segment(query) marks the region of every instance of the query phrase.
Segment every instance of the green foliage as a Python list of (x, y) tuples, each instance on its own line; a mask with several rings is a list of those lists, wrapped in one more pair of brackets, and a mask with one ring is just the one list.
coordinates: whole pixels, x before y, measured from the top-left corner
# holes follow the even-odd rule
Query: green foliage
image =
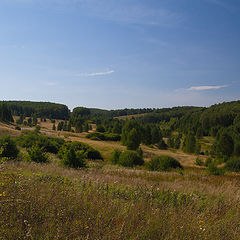
[(78, 120), (79, 121), (76, 121), (74, 125), (75, 127), (76, 132), (79, 133), (83, 132), (83, 128), (82, 121)]
[(34, 130), (35, 133), (37, 134), (41, 133), (40, 132), (41, 127), (38, 125), (37, 125)]
[(240, 143), (238, 140), (236, 143), (235, 141), (234, 148), (234, 156), (240, 157)]
[(198, 155), (199, 153), (200, 155), (201, 149), (201, 144), (198, 142), (196, 142), (194, 153)]
[(6, 137), (1, 137), (0, 140), (0, 148), (2, 149), (0, 157), (2, 158), (13, 159), (17, 157), (19, 152), (15, 143), (9, 136), (4, 136)]
[(120, 141), (121, 138), (119, 134), (116, 134), (107, 132), (103, 133), (97, 132), (93, 132), (88, 134), (87, 133), (86, 138), (92, 139), (90, 140), (106, 141)]
[(216, 150), (217, 155), (221, 157), (225, 156), (230, 157), (232, 155), (234, 148), (234, 143), (232, 138), (229, 134), (225, 133), (221, 134), (217, 143)]
[(83, 127), (83, 131), (86, 132), (90, 131), (89, 130), (89, 126), (87, 122), (85, 122)]
[[(28, 117), (34, 116), (35, 117), (47, 118), (52, 119), (50, 118), (59, 119), (68, 119), (70, 111), (66, 105), (53, 103), (47, 102), (41, 102), (21, 101), (6, 101), (5, 103), (8, 105), (14, 115), (21, 116), (19, 115), (24, 115)], [(36, 123), (35, 121), (34, 124)]]
[(127, 149), (130, 150), (137, 150), (140, 144), (140, 142), (141, 140), (139, 135), (138, 134), (136, 129), (134, 127), (129, 133), (127, 137)]
[(197, 157), (195, 161), (195, 165), (202, 166), (204, 165), (204, 163), (202, 159), (198, 157)]
[(39, 146), (39, 145), (35, 144), (37, 145), (33, 145), (31, 148), (27, 149), (27, 151), (29, 156), (29, 160), (35, 162), (40, 163), (44, 163), (48, 162), (48, 158), (45, 152), (44, 153), (44, 148)]
[(183, 169), (182, 165), (174, 158), (170, 156), (164, 155), (160, 156), (157, 156), (148, 162), (147, 165), (146, 164), (148, 170), (153, 171), (168, 171), (174, 168), (178, 168)]
[(25, 132), (19, 136), (16, 140), (17, 144), (22, 147), (29, 148), (34, 147), (32, 146), (37, 145), (41, 148), (46, 152), (48, 152), (56, 154), (64, 143), (65, 142), (64, 140), (60, 138), (56, 138), (44, 136), (36, 133), (37, 132), (27, 131), (29, 132)]
[(105, 130), (104, 126), (100, 125), (97, 125), (96, 131), (99, 132), (104, 133), (102, 132), (106, 132), (106, 128)]
[(14, 121), (12, 115), (11, 111), (8, 105), (4, 102), (0, 102), (0, 121), (8, 122), (12, 122)]
[(143, 159), (141, 158), (137, 152), (133, 151), (132, 151), (126, 150), (128, 151), (123, 152), (120, 154), (118, 164), (125, 167), (133, 167), (137, 165), (143, 165), (144, 163)]
[(86, 166), (82, 153), (80, 151), (76, 151), (73, 146), (70, 146), (70, 148), (65, 147), (62, 152), (63, 154), (63, 156), (61, 160), (61, 163), (66, 166), (74, 168), (79, 168), (86, 167)]
[(187, 153), (194, 153), (195, 151), (196, 145), (196, 141), (195, 136), (191, 133), (189, 133), (185, 138), (183, 144), (183, 151)]
[(168, 148), (168, 146), (162, 138), (162, 141), (161, 139), (157, 145), (158, 148), (162, 150), (167, 150)]
[(121, 141), (123, 145), (127, 146), (128, 142), (128, 136), (130, 132), (133, 128), (137, 131), (137, 135), (140, 140), (141, 143), (141, 132), (142, 134), (141, 128), (139, 124), (136, 120), (129, 120), (127, 121), (126, 121), (122, 129)]
[(208, 175), (212, 175), (221, 176), (225, 174), (224, 169), (222, 168), (218, 168), (216, 164), (216, 163), (213, 162), (209, 164), (207, 168), (207, 171)]
[(162, 136), (161, 137), (159, 129), (157, 127), (153, 127), (151, 131), (152, 143), (152, 144), (156, 144), (161, 140)]
[(239, 157), (236, 157), (232, 158), (227, 161), (225, 166), (226, 170), (230, 171), (239, 172), (240, 172), (240, 159)]
[(81, 155), (85, 157), (83, 158), (95, 160), (97, 159), (101, 160), (103, 159), (99, 151), (96, 150), (90, 146), (86, 144), (79, 142), (66, 142), (61, 148), (59, 151), (58, 156), (61, 159), (63, 159), (64, 155), (64, 151), (65, 152), (67, 148), (67, 150), (72, 149), (76, 152), (81, 152)]
[(167, 144), (170, 148), (174, 148), (175, 144), (174, 137), (172, 136), (170, 136), (167, 141)]
[(151, 128), (149, 125), (147, 125), (143, 127), (142, 132), (142, 143), (146, 145), (148, 145), (152, 144), (152, 141)]
[(122, 151), (118, 149), (114, 149), (114, 151), (111, 155), (110, 160), (112, 164), (118, 164), (120, 155), (121, 155)]

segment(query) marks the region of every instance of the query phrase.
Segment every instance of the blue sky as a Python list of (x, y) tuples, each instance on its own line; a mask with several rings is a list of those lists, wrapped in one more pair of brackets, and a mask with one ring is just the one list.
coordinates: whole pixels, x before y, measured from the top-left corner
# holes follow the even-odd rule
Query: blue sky
[(238, 100), (240, 87), (240, 0), (234, 0), (59, 0), (0, 0), (0, 95), (2, 100), (22, 100), (47, 101), (63, 103), (72, 108), (78, 106), (94, 107), (106, 109), (156, 107), (166, 107), (188, 105), (206, 106), (225, 101)]

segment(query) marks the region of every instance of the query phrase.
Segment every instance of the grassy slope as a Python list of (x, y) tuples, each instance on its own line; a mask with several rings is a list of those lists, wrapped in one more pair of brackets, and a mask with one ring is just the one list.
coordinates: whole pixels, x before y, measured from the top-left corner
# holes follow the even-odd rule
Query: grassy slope
[(186, 171), (184, 175), (176, 173), (160, 173), (126, 169), (95, 163), (88, 170), (75, 170), (59, 167), (56, 162), (48, 164), (36, 164), (20, 162), (10, 162), (0, 167), (0, 191), (1, 195), (0, 200), (0, 239), (140, 239), (219, 239), (239, 239), (239, 177), (235, 176), (222, 177), (206, 176), (199, 171), (193, 173)]

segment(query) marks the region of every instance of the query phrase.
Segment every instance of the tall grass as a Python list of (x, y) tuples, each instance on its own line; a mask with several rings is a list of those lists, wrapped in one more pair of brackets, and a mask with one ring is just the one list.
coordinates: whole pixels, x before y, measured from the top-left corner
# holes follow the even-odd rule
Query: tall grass
[(89, 169), (83, 170), (74, 170), (60, 167), (55, 164), (43, 164), (16, 162), (9, 162), (0, 166), (0, 239), (36, 239), (40, 240), (61, 239), (162, 239), (239, 239), (239, 219), (240, 213), (239, 202), (239, 176), (207, 176), (189, 173), (182, 175), (178, 173), (159, 173), (140, 170), (133, 170), (93, 163)]

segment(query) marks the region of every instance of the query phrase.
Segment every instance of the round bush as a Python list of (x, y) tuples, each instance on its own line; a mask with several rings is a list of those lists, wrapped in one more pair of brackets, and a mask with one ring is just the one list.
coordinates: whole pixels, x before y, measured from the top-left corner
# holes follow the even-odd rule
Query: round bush
[(44, 148), (39, 146), (40, 145), (35, 145), (31, 147), (31, 148), (27, 150), (29, 157), (30, 161), (33, 161), (39, 163), (44, 163), (48, 162), (48, 158), (45, 152), (44, 153)]
[(179, 168), (183, 169), (182, 165), (174, 158), (166, 155), (162, 155), (164, 156), (157, 156), (150, 161), (149, 161), (147, 165), (147, 169), (153, 171), (168, 171), (173, 168)]
[(1, 157), (12, 159), (16, 158), (19, 152), (15, 143), (10, 137), (1, 137), (0, 140), (0, 147), (2, 150), (0, 156)]
[(111, 163), (114, 164), (118, 164), (119, 160), (119, 158), (122, 152), (120, 151), (122, 150), (116, 149), (115, 149), (110, 158)]
[(79, 168), (87, 166), (85, 164), (84, 158), (83, 160), (82, 153), (80, 151), (76, 152), (75, 151), (73, 148), (68, 149), (66, 148), (64, 152), (63, 157), (61, 161), (61, 162), (63, 165), (75, 168)]
[(131, 151), (125, 151), (120, 154), (118, 164), (126, 167), (132, 167), (136, 165), (143, 165), (144, 163), (143, 159), (141, 158), (137, 152)]

